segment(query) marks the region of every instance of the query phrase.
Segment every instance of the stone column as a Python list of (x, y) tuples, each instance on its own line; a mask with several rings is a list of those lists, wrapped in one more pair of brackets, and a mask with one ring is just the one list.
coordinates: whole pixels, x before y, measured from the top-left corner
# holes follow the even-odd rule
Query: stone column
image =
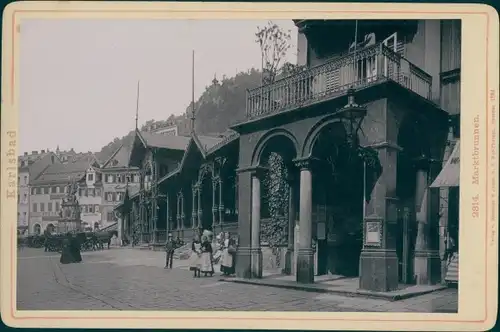
[(218, 190), (219, 198), (219, 224), (222, 232), (223, 227), (224, 217), (225, 212), (225, 208), (224, 204), (222, 188), (223, 182), (221, 177), (219, 177), (219, 192)]
[(236, 263), (235, 268), (237, 277), (242, 278), (251, 278), (252, 274), (251, 265), (251, 230), (252, 226), (251, 219), (251, 213), (252, 209), (251, 200), (251, 187), (252, 183), (251, 172), (251, 168), (241, 168), (237, 170), (238, 178), (238, 194), (239, 198), (238, 203), (238, 228), (239, 244), (236, 256)]
[(288, 242), (287, 249), (285, 257), (285, 274), (292, 275), (295, 271), (294, 260), (295, 230), (296, 218), (295, 195), (295, 174), (291, 173), (295, 170), (289, 169), (289, 177), (288, 181), (289, 189), (288, 212), (289, 223), (288, 224)]
[(213, 177), (212, 182), (212, 230), (214, 234), (213, 239), (215, 244), (215, 236), (216, 228), (215, 230), (216, 225), (218, 208), (217, 201), (217, 187), (218, 179)]
[(431, 232), (436, 231), (434, 214), (436, 213), (434, 204), (432, 204), (432, 199), (435, 194), (433, 190), (427, 187), (430, 185), (428, 171), (429, 161), (425, 160), (425, 168), (421, 166), (417, 171), (416, 178), (416, 191), (415, 195), (416, 199), (416, 210), (417, 236), (415, 245), (414, 266), (414, 272), (417, 285), (425, 285), (434, 284), (439, 282), (441, 265), (438, 251), (433, 245)]
[(311, 159), (299, 160), (296, 164), (300, 171), (300, 201), (299, 224), (299, 246), (297, 256), (296, 279), (297, 283), (314, 283), (314, 252), (312, 246), (312, 184)]
[(251, 203), (252, 201), (251, 224), (251, 233), (252, 271), (252, 277), (257, 278), (262, 278), (262, 253), (260, 245), (260, 236), (261, 202), (261, 183), (260, 174), (258, 171), (254, 171), (252, 175), (252, 196)]
[(181, 229), (181, 238), (184, 239), (185, 220), (185, 212), (184, 207), (185, 209), (184, 200), (184, 196), (182, 192), (181, 191), (180, 200), (180, 205), (181, 211), (180, 215)]
[(360, 257), (360, 274), (359, 287), (364, 290), (379, 291), (385, 292), (397, 289), (398, 285), (398, 258), (396, 254), (396, 241), (397, 211), (398, 201), (396, 195), (397, 163), (397, 157), (399, 148), (390, 144), (375, 147), (378, 149), (378, 155), (382, 168), (382, 174), (380, 174), (371, 193), (369, 202), (366, 207), (366, 214), (364, 218), (363, 233), (363, 248)]
[(181, 238), (181, 219), (180, 215), (181, 211), (180, 206), (180, 196), (178, 192), (177, 196), (176, 207), (176, 213), (177, 229), (177, 233), (179, 238)]
[(196, 184), (193, 184), (192, 187), (192, 204), (191, 219), (193, 232), (195, 230), (197, 221), (197, 216), (196, 199), (197, 191), (198, 189)]
[(198, 193), (197, 199), (198, 203), (197, 204), (198, 211), (197, 215), (198, 221), (198, 229), (201, 229), (202, 227), (202, 212), (203, 214), (201, 202), (202, 186), (202, 181), (198, 182), (198, 188), (197, 195)]
[(166, 198), (166, 224), (167, 236), (171, 229), (171, 219), (170, 212), (169, 199), (169, 195), (167, 191)]

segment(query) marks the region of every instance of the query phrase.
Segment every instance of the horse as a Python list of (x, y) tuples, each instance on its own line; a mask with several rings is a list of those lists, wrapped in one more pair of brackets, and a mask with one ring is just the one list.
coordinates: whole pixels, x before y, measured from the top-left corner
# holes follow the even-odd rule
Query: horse
[(118, 233), (117, 229), (112, 231), (103, 231), (94, 233), (96, 238), (97, 244), (98, 249), (103, 250), (104, 248), (104, 244), (107, 244), (107, 249), (110, 249), (111, 240), (114, 236), (118, 237)]

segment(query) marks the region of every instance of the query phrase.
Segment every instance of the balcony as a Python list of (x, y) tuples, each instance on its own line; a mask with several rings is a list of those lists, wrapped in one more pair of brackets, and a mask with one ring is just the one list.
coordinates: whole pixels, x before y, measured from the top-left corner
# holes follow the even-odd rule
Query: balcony
[(246, 117), (248, 121), (274, 114), (308, 106), (333, 99), (344, 94), (350, 86), (356, 89), (365, 88), (385, 82), (392, 81), (431, 101), (431, 93), (432, 77), (400, 55), (380, 43), (375, 45), (361, 49), (357, 51), (308, 69), (266, 85), (247, 91)]

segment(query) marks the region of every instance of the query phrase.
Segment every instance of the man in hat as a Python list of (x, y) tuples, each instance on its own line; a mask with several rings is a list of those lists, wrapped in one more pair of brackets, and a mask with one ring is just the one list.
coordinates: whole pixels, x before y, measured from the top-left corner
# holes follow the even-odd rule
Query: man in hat
[(166, 269), (168, 268), (172, 269), (173, 257), (174, 251), (176, 247), (175, 242), (171, 233), (170, 234), (169, 232), (167, 241), (165, 245), (166, 255), (166, 263), (164, 268)]

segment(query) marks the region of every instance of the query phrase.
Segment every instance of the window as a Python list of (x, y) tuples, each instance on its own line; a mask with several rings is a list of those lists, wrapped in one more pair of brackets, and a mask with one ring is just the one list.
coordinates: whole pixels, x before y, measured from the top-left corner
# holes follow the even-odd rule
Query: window
[(117, 200), (116, 197), (117, 197), (117, 193), (115, 192), (113, 192), (112, 195), (111, 201), (113, 201), (113, 202)]
[(18, 175), (18, 184), (20, 184), (21, 180), (20, 182), (20, 177)]
[(94, 205), (88, 205), (88, 212), (90, 213), (94, 213)]
[(36, 194), (38, 195), (42, 193), (42, 188), (41, 187), (37, 187), (36, 190)]
[(61, 203), (57, 202), (55, 204), (55, 210), (58, 211), (60, 210), (60, 204)]
[(95, 190), (95, 196), (101, 196), (101, 189), (97, 188)]
[(31, 188), (31, 194), (34, 195), (36, 194), (36, 188), (32, 187), (34, 188)]
[(107, 221), (116, 221), (116, 217), (114, 213), (115, 212), (108, 212), (107, 215)]
[(88, 191), (88, 196), (93, 196), (91, 197), (95, 196), (95, 189), (93, 188), (89, 188)]
[(28, 197), (26, 193), (24, 193), (23, 198), (23, 203), (27, 203)]
[(32, 212), (37, 212), (37, 203), (33, 203), (32, 208)]
[(57, 192), (57, 187), (51, 187), (50, 190), (51, 188), (51, 193), (54, 194)]
[(121, 183), (122, 182), (122, 178), (121, 175), (116, 175), (116, 181), (117, 183)]
[(48, 212), (52, 212), (52, 202), (48, 202), (47, 205), (47, 210)]
[(43, 195), (46, 193), (45, 188), (46, 187), (41, 187), (40, 189), (40, 193)]
[(99, 205), (95, 205), (95, 212), (98, 213), (99, 211)]
[(85, 189), (81, 188), (79, 190), (79, 196), (83, 196), (83, 192), (84, 190)]
[(87, 213), (87, 205), (82, 205), (82, 211), (83, 213)]
[(88, 174), (87, 176), (87, 180), (89, 181), (93, 181), (94, 179), (94, 174), (90, 173), (92, 174)]
[(28, 180), (28, 177), (26, 176), (24, 176), (24, 184), (27, 184)]
[(40, 203), (40, 212), (44, 212), (45, 210), (45, 205), (42, 201), (42, 203)]
[(117, 193), (116, 201), (121, 201), (123, 196), (123, 193), (119, 192), (121, 193)]

